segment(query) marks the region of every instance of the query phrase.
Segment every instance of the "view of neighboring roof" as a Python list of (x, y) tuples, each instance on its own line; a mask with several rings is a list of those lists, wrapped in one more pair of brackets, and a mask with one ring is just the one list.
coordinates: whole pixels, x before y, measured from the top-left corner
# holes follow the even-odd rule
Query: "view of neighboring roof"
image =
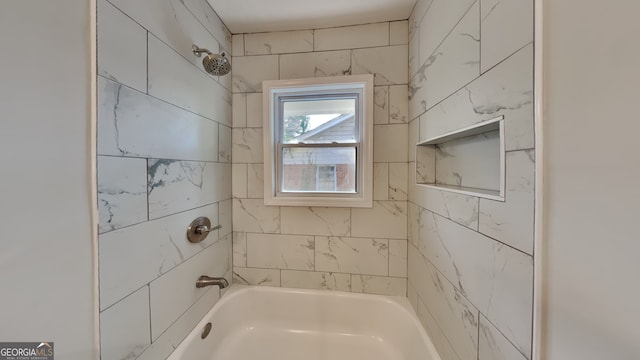
[(292, 139), (299, 142), (303, 142), (318, 136), (334, 128), (339, 125), (351, 120), (355, 120), (355, 114), (346, 114), (340, 115), (333, 119), (319, 126), (296, 137)]

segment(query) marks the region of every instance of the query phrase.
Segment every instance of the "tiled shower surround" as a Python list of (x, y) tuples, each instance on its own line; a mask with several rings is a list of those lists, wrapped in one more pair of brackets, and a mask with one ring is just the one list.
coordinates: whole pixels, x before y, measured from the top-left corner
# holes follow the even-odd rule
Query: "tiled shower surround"
[[(444, 360), (464, 360), (531, 359), (533, 296), (534, 182), (533, 63), (533, 0), (419, 0), (409, 20), (409, 119), (409, 145), (503, 115), (505, 120), (506, 180), (504, 202), (453, 193), (415, 185), (415, 151), (410, 149), (408, 224), (408, 296)], [(454, 156), (450, 153), (439, 156)]]
[[(345, 27), (297, 31), (243, 34), (233, 35), (233, 133), (232, 137), (234, 282), (260, 285), (339, 290), (404, 296), (406, 292), (407, 251), (408, 137), (408, 21), (397, 21)], [(262, 80), (336, 76), (350, 74), (375, 74), (374, 149), (374, 208), (281, 207), (263, 205), (263, 135)]]
[[(102, 360), (139, 359), (154, 360), (166, 358), (218, 299), (220, 294), (217, 287), (195, 289), (195, 281), (200, 275), (225, 276), (231, 281), (232, 238), (231, 203), (231, 77), (211, 77), (205, 73), (198, 58), (191, 51), (192, 43), (214, 51), (231, 50), (231, 35), (205, 0), (146, 0), (142, 1), (98, 0), (98, 192), (99, 214), (100, 335)], [(220, 223), (223, 227), (198, 244), (190, 244), (186, 238), (186, 227), (198, 216), (208, 216), (214, 225)]]
[[(533, 70), (533, 4), (531, 0), (418, 0), (409, 20), (324, 29), (231, 35), (205, 0), (98, 0), (98, 158), (101, 360), (131, 358), (164, 359), (220, 297), (217, 288), (195, 289), (194, 282), (199, 275), (225, 276), (244, 284), (324, 289), (406, 296), (410, 300), (444, 360), (531, 359), (533, 286), (534, 189)], [(262, 80), (375, 73), (374, 120), (374, 208), (278, 207), (263, 204)], [(502, 115), (505, 120), (505, 202), (497, 201), (415, 185), (416, 143)], [(210, 77), (191, 51), (191, 44), (233, 54), (233, 76)], [(192, 219), (205, 215), (223, 227), (198, 246), (185, 241), (185, 229)]]

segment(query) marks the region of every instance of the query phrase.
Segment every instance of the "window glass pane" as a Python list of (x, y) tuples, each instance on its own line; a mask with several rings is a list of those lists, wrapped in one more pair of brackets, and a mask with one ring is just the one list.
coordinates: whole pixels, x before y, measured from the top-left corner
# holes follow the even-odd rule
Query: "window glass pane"
[(356, 103), (356, 98), (339, 98), (335, 99), (323, 98), (313, 98), (309, 99), (286, 99), (282, 105), (282, 116), (281, 141), (286, 144), (305, 143), (352, 143), (357, 141), (357, 136), (355, 115)]
[(307, 147), (289, 147), (282, 149), (282, 192), (339, 192), (356, 193), (356, 147), (341, 148)]

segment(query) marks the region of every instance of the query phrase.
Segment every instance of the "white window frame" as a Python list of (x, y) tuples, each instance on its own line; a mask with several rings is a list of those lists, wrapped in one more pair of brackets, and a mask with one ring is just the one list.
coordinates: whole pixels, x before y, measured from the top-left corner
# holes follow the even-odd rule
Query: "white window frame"
[[(287, 206), (360, 207), (372, 208), (373, 204), (373, 90), (374, 78), (371, 74), (303, 79), (279, 80), (263, 81), (263, 114), (264, 174), (264, 205)], [(303, 193), (290, 193), (284, 194), (277, 190), (280, 186), (278, 172), (282, 168), (278, 154), (279, 148), (277, 131), (280, 127), (279, 122), (279, 109), (280, 98), (288, 95), (305, 93), (315, 97), (319, 94), (327, 94), (331, 92), (342, 93), (350, 90), (359, 91), (362, 95), (359, 99), (356, 114), (360, 140), (358, 144), (356, 156), (356, 192), (347, 194), (319, 192)]]

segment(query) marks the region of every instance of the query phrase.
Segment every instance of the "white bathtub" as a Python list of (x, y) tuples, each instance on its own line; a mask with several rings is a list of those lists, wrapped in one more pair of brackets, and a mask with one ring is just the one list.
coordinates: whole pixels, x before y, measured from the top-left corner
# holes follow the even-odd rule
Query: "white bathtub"
[[(406, 298), (327, 291), (258, 287), (233, 285), (197, 326), (174, 351), (168, 360), (352, 360), (356, 359), (377, 360), (441, 360), (421, 326)], [(205, 339), (201, 339), (202, 330), (209, 321), (212, 325), (211, 332)]]

